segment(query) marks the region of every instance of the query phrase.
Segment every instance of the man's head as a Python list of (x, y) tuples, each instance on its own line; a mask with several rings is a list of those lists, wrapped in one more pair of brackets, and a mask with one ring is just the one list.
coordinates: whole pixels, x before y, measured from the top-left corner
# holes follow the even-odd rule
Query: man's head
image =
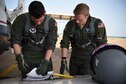
[(36, 25), (40, 25), (44, 20), (45, 16), (45, 12), (46, 12), (44, 7), (42, 3), (39, 1), (34, 1), (30, 3), (28, 10), (29, 10), (29, 15), (30, 13), (31, 18)]
[(44, 6), (41, 2), (37, 1), (34, 1), (30, 3), (28, 10), (29, 10), (29, 14), (37, 19), (41, 17), (41, 16), (45, 14), (45, 10)]
[(81, 26), (85, 25), (86, 22), (89, 16), (89, 6), (83, 3), (79, 3), (81, 4), (78, 4), (75, 8), (73, 12), (75, 16), (76, 22), (79, 26)]

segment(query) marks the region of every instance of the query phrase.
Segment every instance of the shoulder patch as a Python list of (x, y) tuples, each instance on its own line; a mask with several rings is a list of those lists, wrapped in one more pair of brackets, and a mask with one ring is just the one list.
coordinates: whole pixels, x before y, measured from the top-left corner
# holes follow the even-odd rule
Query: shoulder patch
[(105, 27), (103, 23), (104, 22), (100, 22), (98, 25), (98, 28), (102, 28)]

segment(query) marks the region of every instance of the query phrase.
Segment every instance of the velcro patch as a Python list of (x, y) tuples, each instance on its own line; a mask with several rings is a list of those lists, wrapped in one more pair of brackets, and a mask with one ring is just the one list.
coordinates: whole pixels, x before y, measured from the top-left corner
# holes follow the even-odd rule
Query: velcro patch
[(105, 27), (103, 23), (101, 21), (98, 25), (98, 28), (102, 28)]

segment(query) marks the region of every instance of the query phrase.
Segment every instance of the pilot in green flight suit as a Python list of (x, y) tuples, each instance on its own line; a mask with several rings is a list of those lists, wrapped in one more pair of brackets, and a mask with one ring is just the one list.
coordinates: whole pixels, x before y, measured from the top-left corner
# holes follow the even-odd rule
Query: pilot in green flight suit
[(102, 21), (101, 20), (94, 17), (90, 16), (89, 11), (89, 6), (83, 3), (79, 3), (74, 10), (75, 19), (72, 20), (68, 22), (64, 30), (63, 37), (60, 44), (61, 44), (61, 54), (62, 58), (60, 70), (60, 73), (64, 73), (64, 70), (67, 66), (67, 59), (66, 61), (67, 56), (68, 52), (67, 54), (69, 47), (70, 42), (71, 44), (72, 50), (70, 60), (69, 67), (69, 71), (70, 75), (86, 75), (91, 73), (90, 66), (90, 61), (91, 57), (90, 55), (91, 53), (95, 48), (96, 47), (107, 42), (106, 30), (104, 25)]
[(52, 71), (53, 70), (52, 65), (51, 57), (53, 52), (55, 48), (55, 46), (57, 39), (57, 26), (56, 21), (52, 18), (46, 15), (45, 14), (45, 9), (42, 3), (38, 1), (35, 1), (31, 2), (28, 9), (30, 11), (27, 13), (25, 13), (18, 16), (15, 20), (12, 25), (11, 42), (11, 44), (14, 50), (14, 52), (16, 56), (16, 62), (17, 60), (19, 70), (22, 72), (22, 77), (25, 78), (27, 73), (31, 71), (33, 68), (37, 67), (37, 71), (36, 69), (37, 74), (42, 75), (46, 75), (48, 71)]

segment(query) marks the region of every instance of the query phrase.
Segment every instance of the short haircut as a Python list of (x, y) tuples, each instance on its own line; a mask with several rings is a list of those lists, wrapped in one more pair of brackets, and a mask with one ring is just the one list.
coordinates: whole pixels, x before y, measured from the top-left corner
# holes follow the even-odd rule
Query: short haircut
[(30, 3), (28, 10), (29, 10), (29, 14), (34, 17), (38, 19), (39, 18), (43, 15), (45, 14), (45, 9), (43, 4), (39, 1), (34, 1)]
[(78, 4), (75, 8), (73, 12), (75, 15), (82, 14), (89, 14), (89, 6), (88, 5), (84, 3), (79, 3), (81, 4)]

